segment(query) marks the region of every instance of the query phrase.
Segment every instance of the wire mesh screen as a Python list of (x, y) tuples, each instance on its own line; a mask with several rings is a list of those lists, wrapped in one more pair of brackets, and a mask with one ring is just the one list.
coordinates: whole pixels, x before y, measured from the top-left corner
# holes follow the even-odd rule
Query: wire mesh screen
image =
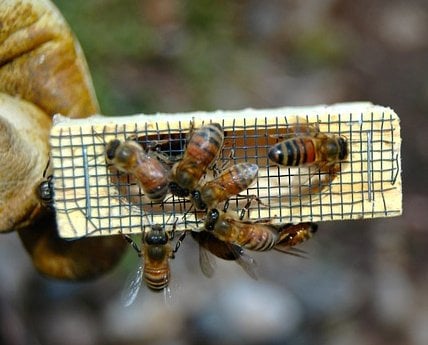
[[(107, 143), (114, 139), (137, 141), (145, 151), (155, 149), (170, 166), (181, 159), (192, 127), (197, 128), (211, 122), (220, 123), (224, 131), (224, 144), (214, 168), (208, 170), (206, 175), (199, 181), (201, 185), (234, 164), (245, 162), (258, 164), (259, 169), (257, 179), (248, 189), (236, 196), (231, 196), (228, 202), (228, 211), (240, 214), (246, 204), (248, 210), (245, 214), (245, 220), (269, 219), (274, 223), (359, 219), (401, 215), (400, 133), (398, 116), (390, 109), (365, 103), (336, 105), (329, 107), (297, 108), (284, 108), (268, 110), (256, 110), (147, 116), (142, 115), (118, 118), (98, 117), (81, 120), (58, 120), (51, 133), (55, 204), (60, 235), (67, 238), (74, 238), (91, 235), (111, 235), (121, 231), (125, 233), (141, 233), (143, 227), (152, 223), (167, 224), (176, 223), (177, 231), (202, 227), (206, 212), (196, 210), (189, 199), (168, 194), (162, 202), (153, 203), (145, 195), (137, 181), (130, 175), (121, 172), (106, 162), (105, 153)], [(268, 150), (275, 144), (284, 140), (284, 133), (297, 132), (300, 127), (302, 132), (295, 135), (311, 136), (314, 128), (325, 136), (339, 135), (346, 138), (349, 153), (345, 160), (336, 164), (335, 170), (323, 169), (321, 163), (317, 165), (289, 167), (277, 164), (268, 158)], [(223, 202), (218, 207), (225, 207)]]

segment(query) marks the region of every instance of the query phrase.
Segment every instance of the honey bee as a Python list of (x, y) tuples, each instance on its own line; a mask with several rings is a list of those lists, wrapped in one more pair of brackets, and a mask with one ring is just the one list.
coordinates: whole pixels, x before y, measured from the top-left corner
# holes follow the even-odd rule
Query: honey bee
[(192, 132), (182, 159), (173, 165), (171, 180), (169, 187), (172, 194), (177, 196), (184, 197), (188, 196), (196, 187), (202, 177), (218, 156), (223, 146), (224, 138), (224, 133), (220, 124), (216, 123), (211, 123)]
[(232, 166), (214, 179), (203, 184), (191, 192), (191, 196), (193, 203), (197, 209), (203, 210), (209, 208), (210, 208), (219, 203), (228, 200), (233, 195), (237, 195), (249, 187), (254, 181), (257, 176), (259, 167), (255, 164), (247, 163), (241, 163)]
[(124, 142), (117, 140), (111, 140), (106, 147), (106, 154), (107, 162), (111, 164), (120, 171), (133, 175), (139, 183), (145, 195), (153, 202), (161, 202), (165, 197), (168, 192), (168, 188), (170, 171), (158, 158), (155, 153), (150, 152), (146, 153), (139, 144), (132, 140), (128, 140)]
[(170, 270), (169, 261), (174, 255), (174, 251), (170, 243), (170, 239), (164, 228), (160, 225), (154, 224), (144, 231), (142, 239), (142, 248), (140, 249), (136, 243), (127, 235), (121, 234), (132, 246), (136, 250), (141, 261), (135, 274), (132, 278), (131, 282), (127, 289), (124, 301), (125, 306), (131, 305), (135, 299), (137, 295), (143, 279), (147, 287), (154, 291), (160, 291), (168, 288), (170, 280)]
[(37, 190), (42, 206), (46, 208), (48, 210), (53, 211), (54, 209), (54, 196), (53, 175), (51, 174), (50, 173), (47, 177), (47, 172), (50, 165), (50, 158), (49, 158), (46, 166), (43, 172), (43, 179), (41, 183), (39, 185)]
[(230, 212), (221, 211), (214, 208), (209, 210), (208, 209), (204, 225), (205, 230), (211, 233), (220, 240), (229, 243), (241, 246), (247, 249), (257, 251), (266, 251), (272, 249), (277, 243), (280, 238), (280, 234), (277, 226), (265, 221), (256, 222), (252, 221), (245, 221), (237, 217)]
[(221, 241), (209, 232), (205, 231), (198, 232), (192, 231), (191, 234), (192, 238), (199, 244), (199, 261), (201, 270), (205, 276), (211, 278), (214, 273), (215, 262), (213, 256), (229, 261), (236, 261), (244, 270), (248, 275), (254, 279), (257, 279), (255, 268), (256, 264), (253, 258), (244, 253), (243, 248), (235, 244)]
[(319, 226), (315, 223), (309, 222), (305, 222), (303, 223), (293, 224), (289, 223), (284, 225), (279, 228), (279, 238), (274, 248), (276, 250), (284, 252), (289, 254), (301, 256), (292, 252), (296, 250), (294, 247), (310, 239), (317, 230)]
[(288, 167), (307, 167), (316, 166), (319, 172), (324, 173), (319, 179), (318, 183), (312, 181), (309, 188), (311, 192), (319, 191), (332, 182), (339, 172), (341, 168), (340, 163), (346, 160), (349, 154), (349, 149), (347, 140), (345, 137), (333, 134), (329, 134), (320, 132), (318, 127), (313, 125), (297, 125), (288, 129), (287, 133), (278, 137), (287, 139), (276, 144), (269, 149), (268, 154), (269, 159), (278, 164)]

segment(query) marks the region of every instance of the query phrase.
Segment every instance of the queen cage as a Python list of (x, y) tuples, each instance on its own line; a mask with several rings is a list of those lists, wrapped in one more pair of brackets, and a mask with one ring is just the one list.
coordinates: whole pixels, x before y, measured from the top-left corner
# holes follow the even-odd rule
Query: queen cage
[[(255, 199), (250, 204), (247, 216), (249, 220), (269, 219), (272, 223), (342, 220), (396, 216), (401, 214), (400, 134), (399, 119), (392, 109), (365, 103), (349, 103), (329, 106), (283, 108), (262, 110), (225, 111), (172, 114), (140, 115), (113, 118), (99, 116), (74, 120), (57, 116), (51, 133), (52, 159), (54, 182), (55, 207), (60, 235), (66, 238), (75, 238), (92, 235), (112, 235), (121, 231), (125, 233), (141, 233), (142, 228), (150, 225), (147, 220), (166, 226), (175, 222), (177, 231), (203, 227), (204, 212), (195, 210), (190, 200), (168, 194), (163, 202), (153, 203), (147, 199), (136, 181), (130, 176), (119, 172), (107, 164), (105, 158), (106, 144), (113, 139), (138, 141), (145, 150), (155, 150), (171, 164), (179, 160), (186, 147), (190, 127), (198, 128), (205, 123), (214, 122), (221, 124), (225, 135), (224, 144), (215, 167), (203, 178), (210, 179), (218, 172), (234, 164), (245, 162), (254, 163), (259, 166), (258, 179), (244, 192), (229, 199), (229, 211), (240, 212), (249, 199)], [(316, 166), (291, 168), (280, 166), (269, 160), (268, 151), (291, 126), (317, 126), (320, 132), (341, 135), (347, 139), (349, 154), (346, 160), (340, 163), (340, 172), (324, 188), (314, 193), (310, 187), (326, 172), (318, 171)]]

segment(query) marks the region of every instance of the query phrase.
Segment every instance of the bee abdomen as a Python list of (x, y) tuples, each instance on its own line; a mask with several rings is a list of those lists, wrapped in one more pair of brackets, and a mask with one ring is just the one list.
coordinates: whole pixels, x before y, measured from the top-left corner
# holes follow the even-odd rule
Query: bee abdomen
[(266, 251), (272, 249), (275, 245), (278, 239), (278, 235), (276, 230), (266, 227), (265, 229), (258, 231), (254, 231), (248, 234), (245, 240), (240, 243), (239, 244), (246, 248), (250, 250), (259, 251)]
[(196, 131), (192, 136), (190, 140), (187, 148), (187, 152), (190, 156), (195, 157), (199, 162), (199, 160), (203, 161), (207, 166), (217, 157), (218, 153), (223, 145), (224, 135), (222, 128), (219, 124), (213, 123), (205, 126)]
[(307, 165), (315, 162), (316, 158), (316, 148), (314, 142), (311, 138), (307, 137), (298, 137), (290, 139), (278, 143), (269, 149), (268, 156), (273, 162), (286, 166), (294, 167), (296, 166)]
[(165, 268), (166, 269), (153, 269), (149, 267), (145, 267), (144, 272), (144, 279), (146, 283), (146, 284), (150, 289), (157, 290), (161, 290), (167, 287), (169, 282), (169, 269)]
[(230, 170), (231, 177), (235, 184), (238, 193), (248, 188), (252, 184), (258, 173), (258, 167), (256, 164), (246, 163), (242, 163), (233, 166)]
[(162, 185), (156, 187), (152, 189), (144, 189), (144, 191), (147, 196), (151, 201), (155, 202), (159, 202), (163, 200), (167, 194), (169, 189), (169, 183), (168, 181)]

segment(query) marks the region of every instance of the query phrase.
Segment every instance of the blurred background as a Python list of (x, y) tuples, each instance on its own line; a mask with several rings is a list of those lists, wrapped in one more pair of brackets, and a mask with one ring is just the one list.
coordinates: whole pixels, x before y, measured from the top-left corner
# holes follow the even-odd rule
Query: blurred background
[(162, 295), (143, 291), (132, 307), (124, 308), (119, 300), (127, 277), (135, 268), (137, 258), (132, 249), (122, 264), (110, 274), (94, 282), (74, 284), (52, 281), (37, 274), (15, 234), (3, 235), (0, 244), (0, 344), (112, 345), (143, 344), (246, 344), (399, 345), (427, 345), (428, 341), (428, 237), (425, 215), (428, 209), (426, 136), (428, 132), (428, 2), (421, 0), (330, 0), (238, 1), (176, 0), (55, 0), (57, 5), (80, 41), (87, 58), (103, 113), (108, 115), (226, 109), (261, 108), (355, 101), (368, 101), (393, 108), (401, 118), (403, 145), (404, 216), (397, 218), (362, 221), (321, 223), (316, 237), (302, 246), (310, 258), (302, 259), (274, 252), (254, 256), (258, 263), (259, 281), (252, 281), (236, 263), (218, 262), (215, 277), (208, 279), (199, 271), (197, 245), (187, 238), (172, 265), (174, 302), (170, 305), (164, 304)]

